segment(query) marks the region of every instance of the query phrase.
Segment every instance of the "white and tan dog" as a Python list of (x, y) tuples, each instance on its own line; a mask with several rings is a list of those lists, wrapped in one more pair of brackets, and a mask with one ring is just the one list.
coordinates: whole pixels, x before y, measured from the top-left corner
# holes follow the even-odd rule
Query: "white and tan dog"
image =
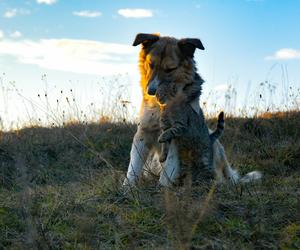
[[(163, 186), (168, 186), (175, 182), (179, 174), (180, 168), (177, 146), (172, 140), (167, 158), (163, 165), (157, 160), (151, 160), (157, 158), (161, 149), (158, 139), (161, 131), (160, 126), (160, 106), (155, 96), (156, 90), (159, 84), (164, 81), (171, 81), (175, 83), (191, 82), (198, 75), (193, 56), (196, 49), (205, 49), (199, 39), (184, 39), (178, 40), (171, 37), (162, 37), (158, 35), (148, 34), (138, 34), (134, 40), (133, 47), (142, 44), (139, 62), (141, 77), (141, 86), (143, 95), (143, 99), (140, 112), (140, 121), (135, 135), (133, 141), (130, 156), (130, 161), (124, 185), (135, 185), (139, 180), (142, 174), (143, 170), (150, 171), (160, 172), (159, 184)], [(232, 169), (226, 157), (224, 149), (220, 142), (217, 139), (213, 145), (213, 167), (215, 171), (217, 179), (221, 182), (228, 179), (235, 183), (239, 181), (246, 182), (249, 180), (260, 178), (261, 174), (257, 172), (248, 173), (245, 177), (240, 178), (237, 171)], [(200, 109), (198, 96), (190, 104), (196, 113)]]

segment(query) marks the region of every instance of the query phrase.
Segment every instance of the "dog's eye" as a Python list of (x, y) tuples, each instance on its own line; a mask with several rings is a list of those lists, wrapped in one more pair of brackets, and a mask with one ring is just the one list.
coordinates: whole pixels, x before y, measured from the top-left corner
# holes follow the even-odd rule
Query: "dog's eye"
[(166, 74), (167, 73), (170, 73), (177, 69), (177, 67), (173, 67), (175, 68), (168, 68), (164, 70)]

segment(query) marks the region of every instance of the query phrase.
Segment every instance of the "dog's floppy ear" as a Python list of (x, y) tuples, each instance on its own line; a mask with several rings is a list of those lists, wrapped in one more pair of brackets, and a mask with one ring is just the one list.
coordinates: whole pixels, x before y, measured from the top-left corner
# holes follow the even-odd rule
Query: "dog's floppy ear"
[(183, 54), (189, 57), (193, 57), (194, 53), (196, 48), (203, 50), (205, 49), (200, 39), (192, 38), (187, 38), (179, 40), (178, 45)]
[(152, 34), (138, 33), (136, 36), (136, 37), (133, 43), (133, 46), (136, 46), (142, 43), (144, 46), (148, 46), (159, 40), (159, 35)]

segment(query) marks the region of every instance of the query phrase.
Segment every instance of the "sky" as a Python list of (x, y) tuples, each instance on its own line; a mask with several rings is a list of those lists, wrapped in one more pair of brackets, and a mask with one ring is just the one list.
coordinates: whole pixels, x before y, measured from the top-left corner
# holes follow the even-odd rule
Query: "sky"
[[(300, 34), (299, 30), (300, 18), (300, 1), (292, 0), (208, 0), (174, 1), (96, 0), (0, 0), (0, 69), (2, 89), (2, 106), (0, 110), (0, 119), (21, 120), (33, 116), (31, 108), (46, 109), (61, 97), (61, 91), (73, 91), (73, 95), (78, 99), (79, 105), (86, 106), (92, 103), (96, 105), (103, 101), (104, 95), (111, 95), (110, 88), (117, 88), (112, 80), (117, 78), (133, 107), (133, 115), (138, 113), (141, 94), (139, 87), (138, 58), (139, 48), (131, 46), (136, 33), (158, 33), (181, 38), (188, 37), (201, 39), (206, 50), (196, 52), (195, 57), (199, 72), (205, 80), (202, 100), (211, 109), (229, 109), (231, 104), (233, 110), (246, 105), (249, 99), (253, 100), (252, 105), (269, 105), (274, 102), (277, 106), (282, 107), (291, 101), (287, 96), (296, 93), (300, 86)], [(41, 101), (38, 95), (46, 92), (52, 97)], [(265, 95), (261, 99), (249, 98), (262, 93)]]

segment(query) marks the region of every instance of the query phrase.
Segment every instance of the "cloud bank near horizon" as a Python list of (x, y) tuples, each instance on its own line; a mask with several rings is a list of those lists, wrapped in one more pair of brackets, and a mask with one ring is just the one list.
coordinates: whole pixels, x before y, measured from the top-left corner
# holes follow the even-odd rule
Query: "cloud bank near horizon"
[(137, 69), (137, 59), (138, 49), (131, 46), (115, 43), (108, 43), (90, 40), (60, 39), (23, 40), (14, 40), (2, 39), (0, 42), (0, 55), (13, 56), (18, 63), (35, 65), (45, 69), (63, 71), (83, 74), (102, 75), (109, 75), (131, 73), (133, 69)]

